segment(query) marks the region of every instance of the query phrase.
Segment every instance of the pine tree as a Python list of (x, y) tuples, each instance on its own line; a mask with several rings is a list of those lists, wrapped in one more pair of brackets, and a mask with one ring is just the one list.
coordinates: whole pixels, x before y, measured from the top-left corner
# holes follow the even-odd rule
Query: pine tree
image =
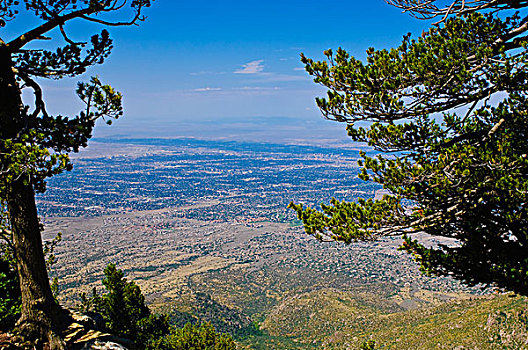
[[(64, 346), (59, 335), (61, 324), (61, 310), (54, 300), (50, 287), (42, 249), (41, 228), (35, 204), (35, 192), (45, 192), (45, 179), (72, 168), (67, 154), (86, 146), (96, 120), (102, 118), (109, 121), (122, 115), (121, 94), (96, 78), (87, 83), (79, 83), (77, 93), (87, 107), (75, 117), (52, 116), (47, 111), (42, 89), (38, 79), (56, 79), (79, 76), (90, 66), (103, 63), (111, 51), (113, 45), (108, 32), (104, 29), (86, 42), (77, 42), (68, 36), (68, 23), (75, 19), (98, 23), (103, 26), (131, 25), (143, 20), (142, 10), (150, 5), (151, 0), (23, 0), (2, 0), (0, 4), (0, 26), (6, 26), (22, 12), (35, 16), (39, 24), (22, 32), (11, 40), (0, 39), (0, 201), (7, 209), (8, 222), (2, 221), (0, 228), (2, 236), (12, 237), (12, 248), (16, 260), (22, 300), (21, 317), (18, 322), (19, 333), (40, 348), (45, 341), (51, 349), (60, 349)], [(132, 17), (123, 22), (106, 20), (104, 14), (119, 13), (128, 6), (132, 11)], [(27, 90), (33, 93), (34, 99), (31, 104), (24, 101), (23, 92)], [(50, 38), (44, 49), (36, 49), (36, 42)], [(58, 46), (53, 50), (48, 48), (54, 43)]]
[[(404, 235), (403, 249), (413, 255), (425, 273), (452, 276), (470, 285), (485, 284), (528, 295), (528, 152), (527, 42), (528, 18), (526, 14), (527, 1), (482, 0), (468, 1), (456, 0), (444, 8), (441, 1), (409, 0), (389, 0), (392, 4), (420, 19), (437, 20), (430, 29), (417, 38), (406, 34), (400, 46), (390, 50), (367, 49), (366, 62), (353, 58), (343, 49), (325, 51), (327, 61), (318, 62), (301, 55), (308, 73), (314, 77), (314, 81), (328, 88), (327, 98), (317, 98), (317, 103), (326, 118), (347, 124), (348, 134), (353, 141), (362, 142), (380, 153), (372, 158), (362, 153), (360, 179), (379, 183), (389, 194), (378, 200), (360, 199), (356, 202), (333, 201), (319, 210), (292, 203), (307, 232), (321, 239), (328, 238), (348, 243), (358, 240), (369, 240), (388, 235)], [(430, 247), (412, 237), (417, 231), (441, 238), (442, 245)]]

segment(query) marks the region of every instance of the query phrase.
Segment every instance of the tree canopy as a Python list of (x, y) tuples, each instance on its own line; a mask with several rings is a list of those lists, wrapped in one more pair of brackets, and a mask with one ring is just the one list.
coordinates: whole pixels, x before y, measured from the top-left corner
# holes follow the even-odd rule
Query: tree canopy
[(133, 282), (128, 282), (122, 270), (116, 268), (116, 265), (111, 263), (104, 270), (105, 277), (102, 282), (107, 293), (100, 295), (94, 287), (91, 297), (87, 297), (85, 293), (81, 294), (82, 302), (80, 306), (81, 311), (95, 311), (101, 314), (105, 321), (106, 329), (116, 335), (133, 340), (137, 349), (168, 350), (174, 349), (181, 350), (187, 349), (220, 350), (236, 350), (236, 344), (229, 334), (218, 333), (210, 322), (195, 325), (188, 323), (182, 328), (170, 326), (168, 315), (152, 313), (145, 303), (145, 299), (138, 285)]
[[(76, 91), (86, 107), (75, 116), (50, 115), (47, 110), (43, 91), (40, 84), (41, 79), (57, 79), (80, 76), (91, 66), (104, 63), (113, 48), (113, 42), (105, 27), (132, 25), (144, 20), (143, 10), (151, 5), (151, 0), (1, 0), (0, 5), (0, 205), (0, 233), (11, 248), (16, 261), (21, 293), (21, 317), (18, 322), (18, 330), (25, 339), (33, 341), (35, 346), (42, 347), (45, 342), (50, 349), (62, 349), (64, 345), (60, 339), (61, 311), (52, 296), (42, 250), (41, 229), (35, 203), (35, 192), (45, 192), (45, 179), (72, 168), (68, 154), (86, 146), (97, 119), (104, 119), (108, 122), (122, 115), (121, 94), (95, 77), (88, 82), (79, 83)], [(69, 35), (69, 23), (74, 19), (97, 23), (103, 27), (101, 32), (78, 41)], [(23, 12), (25, 16), (34, 16), (39, 24), (27, 28), (7, 41), (1, 28), (10, 26)], [(24, 101), (26, 89), (31, 93), (32, 101)], [(44, 39), (46, 44), (38, 47)]]
[[(379, 183), (389, 193), (381, 199), (358, 199), (355, 203), (333, 200), (318, 210), (299, 204), (290, 203), (304, 224), (306, 232), (321, 239), (328, 238), (348, 243), (358, 240), (369, 240), (388, 235), (404, 235), (403, 249), (413, 255), (424, 273), (456, 277), (469, 285), (484, 284), (528, 295), (528, 157), (527, 42), (528, 18), (525, 12), (528, 1), (477, 0), (471, 1), (456, 0), (444, 7), (445, 2), (426, 0), (386, 0), (417, 18), (434, 21), (430, 29), (419, 36), (405, 35), (400, 46), (389, 50), (368, 49), (365, 62), (350, 56), (344, 49), (325, 51), (327, 60), (319, 62), (301, 55), (307, 71), (317, 83), (328, 88), (327, 97), (316, 100), (325, 118), (346, 123), (348, 134), (353, 141), (362, 142), (380, 153), (372, 158), (362, 152), (360, 179)], [(412, 234), (422, 232), (441, 238), (439, 245), (431, 246), (418, 241)]]

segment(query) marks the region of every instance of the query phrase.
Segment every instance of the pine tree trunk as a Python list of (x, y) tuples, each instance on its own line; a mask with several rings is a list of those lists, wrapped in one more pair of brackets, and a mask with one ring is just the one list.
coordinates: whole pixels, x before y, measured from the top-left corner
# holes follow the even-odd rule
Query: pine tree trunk
[[(64, 347), (58, 335), (60, 323), (60, 307), (55, 303), (50, 286), (42, 248), (41, 229), (35, 203), (35, 194), (27, 176), (22, 176), (18, 179), (6, 182), (4, 178), (0, 180), (0, 194), (7, 203), (7, 209), (13, 235), (14, 252), (16, 259), (22, 297), (22, 315), (18, 323), (18, 327), (22, 336), (27, 339), (38, 343), (37, 348), (43, 348), (44, 344), (50, 349), (63, 349)], [(0, 153), (4, 147), (4, 140), (15, 138), (23, 128), (25, 114), (21, 98), (21, 91), (15, 79), (12, 69), (13, 65), (10, 53), (6, 50), (5, 45), (0, 45)], [(1, 164), (0, 169), (4, 169), (10, 164)]]
[(55, 302), (51, 291), (42, 248), (41, 231), (36, 209), (34, 192), (31, 186), (25, 183), (20, 179), (10, 184), (7, 194), (7, 200), (9, 216), (13, 232), (13, 243), (16, 258), (22, 298), (22, 316), (18, 323), (21, 334), (29, 339), (47, 342), (54, 345), (49, 348), (56, 349), (61, 349), (58, 335), (60, 319), (60, 308)]

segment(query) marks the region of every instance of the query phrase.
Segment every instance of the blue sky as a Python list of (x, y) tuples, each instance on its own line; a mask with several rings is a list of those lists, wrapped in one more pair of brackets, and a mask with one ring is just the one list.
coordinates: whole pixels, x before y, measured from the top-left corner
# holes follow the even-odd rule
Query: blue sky
[[(299, 59), (301, 51), (311, 58), (322, 59), (324, 50), (341, 46), (357, 57), (362, 58), (367, 47), (386, 48), (398, 45), (402, 36), (408, 32), (420, 34), (428, 25), (405, 14), (381, 0), (356, 1), (330, 0), (209, 1), (205, 0), (183, 1), (157, 0), (146, 12), (148, 19), (138, 27), (109, 28), (115, 43), (113, 54), (104, 65), (90, 70), (87, 75), (73, 80), (43, 81), (48, 107), (55, 114), (74, 114), (80, 106), (72, 92), (75, 82), (96, 74), (105, 82), (109, 82), (124, 94), (125, 117), (110, 128), (103, 126), (97, 128), (96, 136), (191, 136), (213, 138), (255, 137), (252, 129), (262, 129), (258, 139), (281, 134), (303, 138), (302, 132), (312, 133), (317, 138), (336, 136), (343, 138), (345, 126), (322, 120), (313, 99), (324, 94), (324, 89), (315, 85), (304, 71)], [(99, 31), (100, 27), (78, 21), (69, 26), (73, 39), (80, 40)], [(5, 36), (32, 22), (26, 19), (2, 30)]]

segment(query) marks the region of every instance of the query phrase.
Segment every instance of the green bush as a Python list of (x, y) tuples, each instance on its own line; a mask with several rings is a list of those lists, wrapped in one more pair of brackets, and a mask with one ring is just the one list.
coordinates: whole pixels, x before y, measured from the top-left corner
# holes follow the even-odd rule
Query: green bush
[(102, 282), (108, 292), (101, 298), (101, 302), (99, 306), (103, 311), (106, 321), (106, 326), (116, 335), (136, 340), (138, 333), (138, 322), (141, 320), (150, 316), (150, 310), (145, 304), (144, 298), (139, 287), (133, 282), (128, 282), (121, 270), (116, 269), (115, 264), (109, 264), (104, 271), (105, 277)]
[(5, 247), (0, 247), (1, 251), (0, 252), (0, 330), (5, 331), (12, 329), (16, 321), (20, 317), (21, 299), (21, 294), (19, 284), (18, 276), (16, 271), (14, 259), (7, 249), (2, 249)]
[(113, 334), (122, 337), (132, 340), (139, 345), (144, 345), (152, 338), (159, 337), (169, 333), (169, 325), (167, 316), (161, 316), (153, 315), (145, 303), (145, 299), (138, 285), (132, 281), (128, 282), (122, 270), (116, 268), (116, 264), (109, 264), (104, 271), (105, 277), (102, 282), (107, 292), (100, 296), (94, 288), (92, 296), (88, 298), (85, 294), (81, 294), (81, 300), (80, 311), (94, 311), (99, 313), (103, 316), (107, 330)]
[(138, 321), (137, 326), (138, 333), (136, 341), (139, 344), (148, 348), (148, 344), (152, 343), (156, 341), (169, 333), (170, 329), (169, 318), (167, 315), (162, 315), (150, 314), (149, 316)]
[(199, 326), (188, 323), (184, 328), (172, 328), (170, 334), (159, 338), (148, 345), (147, 349), (150, 350), (232, 350), (236, 349), (236, 345), (232, 338), (227, 334), (223, 334), (217, 333), (211, 323), (207, 322), (208, 323), (203, 323)]
[(81, 297), (80, 311), (94, 311), (99, 313), (103, 316), (107, 330), (115, 335), (127, 338), (134, 341), (138, 347), (147, 349), (206, 350), (232, 350), (237, 347), (230, 335), (217, 333), (211, 323), (204, 323), (199, 326), (187, 324), (182, 329), (169, 326), (169, 317), (165, 315), (154, 315), (145, 304), (145, 299), (139, 287), (133, 282), (128, 282), (122, 270), (116, 268), (116, 264), (109, 264), (104, 271), (105, 277), (102, 282), (108, 292), (100, 296), (94, 288), (92, 296), (88, 297), (83, 293)]

